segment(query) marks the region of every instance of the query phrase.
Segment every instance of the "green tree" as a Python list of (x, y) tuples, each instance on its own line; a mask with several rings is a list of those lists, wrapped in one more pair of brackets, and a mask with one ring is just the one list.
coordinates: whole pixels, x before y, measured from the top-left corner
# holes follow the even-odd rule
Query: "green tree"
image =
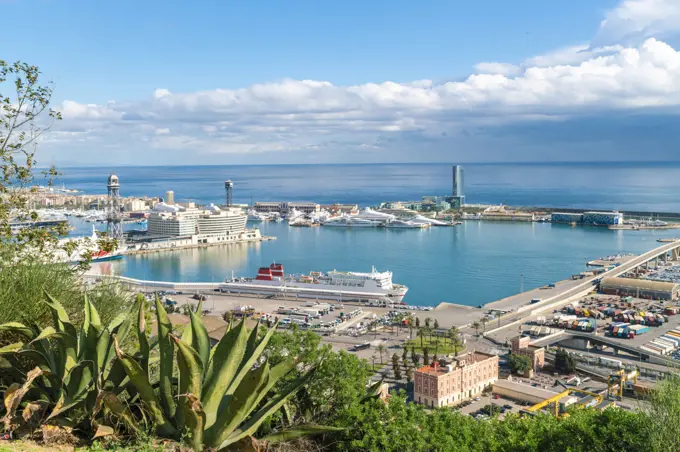
[(383, 364), (383, 353), (387, 352), (386, 351), (386, 348), (384, 344), (380, 343), (376, 348), (377, 352), (378, 351), (380, 358), (380, 363)]
[(411, 367), (406, 367), (405, 373), (407, 382), (410, 383), (411, 383), (413, 375), (413, 371)]
[(392, 357), (392, 361), (394, 376), (396, 380), (401, 380), (402, 376), (401, 375), (401, 371), (399, 361), (399, 356), (395, 352)]
[[(22, 62), (9, 63), (0, 59), (0, 201), (0, 262), (1, 268), (15, 263), (14, 256), (20, 256), (22, 260), (34, 258), (41, 259), (57, 245), (57, 235), (53, 232), (66, 233), (63, 227), (49, 230), (33, 228), (24, 228), (16, 235), (12, 234), (10, 223), (14, 220), (37, 220), (37, 214), (29, 209), (30, 198), (37, 190), (33, 187), (35, 175), (37, 145), (40, 138), (51, 126), (53, 121), (61, 119), (61, 114), (49, 108), (53, 90), (52, 83), (44, 83), (39, 68)], [(57, 172), (52, 167), (44, 172), (49, 184)]]
[(408, 359), (408, 350), (405, 346), (402, 351), (402, 360), (404, 363), (405, 366)]
[(414, 365), (415, 366), (417, 366), (419, 361), (419, 359), (415, 349), (415, 346), (412, 346), (411, 349), (411, 358)]
[(455, 336), (451, 339), (451, 343), (454, 353), (454, 354), (457, 358), (459, 352), (463, 346), (463, 343), (460, 337), (461, 336)]
[(419, 329), (421, 325), (420, 318), (418, 317), (416, 317), (415, 321), (415, 325), (417, 329)]
[(424, 347), (424, 343), (423, 342), (424, 338), (426, 335), (426, 328), (419, 328), (417, 334), (420, 338), (421, 346), (422, 349)]
[(565, 350), (560, 348), (556, 351), (555, 360), (555, 367), (560, 373), (567, 374), (573, 373), (576, 369), (576, 362), (572, 356)]
[(407, 324), (409, 331), (409, 338), (412, 339), (413, 337), (413, 331), (415, 326), (414, 324), (415, 322), (413, 314), (410, 314), (407, 318)]
[(425, 320), (425, 327), (429, 329), (432, 322), (432, 319), (429, 317), (428, 316)]
[(447, 332), (449, 338), (451, 342), (451, 345), (453, 345), (453, 342), (454, 338), (458, 337), (460, 333), (458, 328), (454, 326), (452, 326)]
[(476, 321), (474, 322), (473, 322), (471, 326), (475, 330), (475, 334), (478, 335), (479, 335), (479, 330), (481, 327), (480, 323)]
[(508, 363), (512, 371), (517, 374), (524, 374), (532, 368), (532, 363), (529, 357), (523, 355), (519, 355), (511, 353), (508, 358)]
[(430, 363), (429, 358), (429, 351), (427, 347), (426, 347), (424, 348), (423, 349), (423, 361), (424, 365), (428, 365)]
[(649, 451), (666, 451), (668, 452), (680, 450), (680, 377), (676, 374), (672, 374), (664, 380), (657, 383), (649, 398), (649, 406), (646, 412), (646, 417), (649, 425), (648, 429), (651, 437), (651, 442), (649, 446)]

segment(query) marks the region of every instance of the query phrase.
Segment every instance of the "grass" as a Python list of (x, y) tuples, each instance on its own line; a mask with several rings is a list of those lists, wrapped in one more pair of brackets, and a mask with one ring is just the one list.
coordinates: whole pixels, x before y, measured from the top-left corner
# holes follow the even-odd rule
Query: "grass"
[[(436, 351), (439, 357), (445, 355), (452, 354), (455, 352), (450, 340), (447, 338), (433, 336), (430, 340), (429, 336), (422, 339), (423, 346), (421, 348), (421, 338), (418, 337), (414, 339), (407, 341), (404, 345), (410, 354), (412, 347), (415, 347), (416, 353), (423, 354), (423, 348), (427, 348), (430, 357), (432, 357)], [(459, 355), (463, 352), (465, 346), (460, 346), (458, 350)]]

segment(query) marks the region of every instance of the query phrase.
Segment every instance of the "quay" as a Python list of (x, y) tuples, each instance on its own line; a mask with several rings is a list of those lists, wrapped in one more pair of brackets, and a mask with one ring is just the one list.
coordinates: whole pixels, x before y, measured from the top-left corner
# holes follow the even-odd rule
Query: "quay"
[(185, 243), (169, 241), (163, 246), (158, 245), (150, 247), (145, 247), (141, 245), (131, 245), (125, 250), (125, 255), (140, 255), (166, 251), (172, 251), (190, 249), (205, 248), (219, 246), (225, 246), (237, 244), (263, 242), (276, 240), (277, 238), (273, 236), (262, 236), (258, 234), (256, 235), (247, 235), (241, 238), (227, 241), (209, 242), (205, 243), (191, 242)]

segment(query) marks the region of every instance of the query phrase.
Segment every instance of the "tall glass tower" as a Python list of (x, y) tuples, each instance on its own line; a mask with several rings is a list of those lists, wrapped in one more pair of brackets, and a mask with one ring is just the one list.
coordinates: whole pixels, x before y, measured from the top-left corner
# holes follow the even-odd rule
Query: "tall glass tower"
[(451, 201), (452, 207), (457, 208), (461, 208), (465, 203), (464, 180), (464, 170), (462, 166), (458, 165), (454, 165), (452, 168), (452, 192)]

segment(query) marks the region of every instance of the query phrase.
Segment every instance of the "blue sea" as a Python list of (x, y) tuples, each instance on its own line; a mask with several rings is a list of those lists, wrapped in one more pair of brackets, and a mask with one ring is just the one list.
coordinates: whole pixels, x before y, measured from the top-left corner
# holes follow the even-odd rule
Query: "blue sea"
[[(253, 276), (258, 268), (274, 261), (283, 263), (287, 272), (303, 273), (332, 270), (369, 271), (373, 265), (379, 270), (392, 270), (395, 281), (411, 288), (405, 300), (410, 304), (433, 305), (444, 301), (476, 306), (517, 293), (522, 279), (525, 290), (565, 278), (584, 269), (585, 261), (610, 254), (646, 251), (658, 245), (656, 238), (680, 236), (680, 231), (614, 231), (598, 228), (546, 224), (467, 222), (457, 227), (415, 230), (292, 228), (280, 223), (257, 224), (264, 234), (278, 237), (276, 241), (127, 257), (120, 261), (103, 264), (114, 272), (142, 279), (181, 281), (219, 281), (233, 273), (238, 276)], [(223, 202), (223, 180), (234, 180), (234, 202), (276, 200), (357, 203), (365, 207), (389, 200), (414, 200), (426, 195), (448, 194), (451, 188), (451, 165), (445, 164), (383, 165), (321, 165), (65, 168), (58, 184), (92, 193), (104, 193), (107, 176), (112, 170), (120, 177), (122, 195), (161, 196), (167, 190), (174, 190), (176, 200), (194, 200), (201, 203)], [(655, 163), (557, 164), (464, 164), (467, 202), (661, 212), (680, 212), (680, 163), (662, 164)]]

